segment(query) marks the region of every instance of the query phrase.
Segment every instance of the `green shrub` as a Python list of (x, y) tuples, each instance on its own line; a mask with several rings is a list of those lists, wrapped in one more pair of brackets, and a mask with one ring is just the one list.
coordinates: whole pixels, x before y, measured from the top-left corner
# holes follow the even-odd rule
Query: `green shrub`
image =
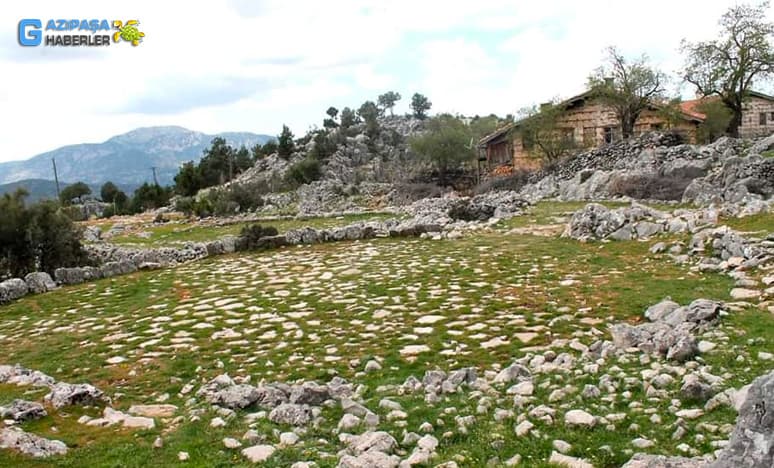
[(271, 236), (275, 236), (278, 235), (278, 230), (272, 226), (263, 226), (259, 224), (252, 224), (250, 225), (246, 225), (241, 229), (240, 234), (241, 241), (246, 249), (251, 250), (259, 248), (261, 246), (260, 239)]
[(61, 207), (61, 212), (73, 221), (77, 222), (87, 220), (82, 210), (77, 206), (68, 205)]
[(520, 170), (506, 176), (494, 177), (478, 184), (474, 189), (474, 194), (481, 194), (492, 191), (518, 191), (526, 185), (527, 185), (530, 174), (529, 171)]
[(34, 271), (44, 271), (52, 274), (56, 268), (88, 264), (89, 259), (80, 242), (81, 236), (80, 229), (57, 203), (52, 201), (45, 201), (29, 206), (25, 204), (26, 191), (18, 191), (13, 194), (6, 194), (0, 197), (0, 211), (3, 215), (3, 221), (0, 225), (0, 276), (10, 275), (19, 277)]
[(321, 178), (321, 166), (319, 160), (311, 157), (306, 157), (306, 158), (296, 163), (289, 168), (285, 176), (285, 181), (288, 185), (297, 186), (310, 183)]

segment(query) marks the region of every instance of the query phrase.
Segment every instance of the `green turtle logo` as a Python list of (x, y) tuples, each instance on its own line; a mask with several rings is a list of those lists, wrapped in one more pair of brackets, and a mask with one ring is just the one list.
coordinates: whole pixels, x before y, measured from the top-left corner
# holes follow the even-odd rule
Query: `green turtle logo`
[(113, 25), (114, 29), (117, 29), (113, 36), (113, 41), (118, 43), (119, 39), (129, 42), (134, 46), (138, 46), (145, 34), (146, 33), (140, 31), (137, 27), (140, 21), (134, 20), (128, 20), (125, 24), (119, 20), (114, 20)]

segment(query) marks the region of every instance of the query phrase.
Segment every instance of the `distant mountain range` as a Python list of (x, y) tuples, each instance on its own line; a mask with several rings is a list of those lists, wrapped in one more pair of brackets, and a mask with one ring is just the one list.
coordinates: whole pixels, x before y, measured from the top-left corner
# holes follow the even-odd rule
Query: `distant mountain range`
[(139, 128), (124, 134), (113, 137), (102, 143), (75, 144), (37, 155), (27, 160), (0, 163), (0, 185), (0, 193), (8, 190), (7, 184), (15, 183), (10, 190), (22, 185), (34, 194), (33, 198), (41, 198), (37, 195), (43, 193), (56, 194), (51, 158), (55, 159), (61, 188), (67, 184), (61, 181), (71, 182), (81, 181), (96, 187), (109, 180), (120, 186), (137, 187), (143, 183), (153, 181), (152, 167), (156, 168), (157, 181), (163, 185), (172, 183), (180, 165), (187, 161), (198, 161), (214, 137), (224, 137), (229, 145), (236, 147), (245, 146), (249, 148), (258, 143), (263, 144), (274, 138), (273, 136), (241, 132), (228, 132), (210, 135), (175, 126)]

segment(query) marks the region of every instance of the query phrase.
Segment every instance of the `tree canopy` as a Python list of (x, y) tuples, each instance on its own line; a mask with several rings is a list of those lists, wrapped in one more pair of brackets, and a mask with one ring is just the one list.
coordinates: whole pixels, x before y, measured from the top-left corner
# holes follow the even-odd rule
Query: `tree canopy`
[(277, 138), (277, 152), (280, 157), (287, 158), (292, 154), (295, 149), (294, 136), (290, 129), (284, 124), (282, 130), (280, 134)]
[(471, 136), (470, 128), (461, 120), (449, 114), (442, 114), (428, 120), (426, 127), (426, 131), (422, 134), (411, 139), (410, 144), (413, 151), (417, 153), (431, 163), (438, 173), (440, 183), (444, 184), (450, 171), (458, 169), (467, 161), (472, 161), (474, 154), (473, 148), (470, 144)]
[(0, 199), (0, 213), (3, 213), (3, 221), (0, 225), (0, 276), (7, 274), (19, 277), (34, 271), (44, 271), (52, 274), (56, 268), (87, 263), (87, 256), (80, 244), (80, 230), (54, 201), (43, 201), (31, 206), (24, 204), (28, 193), (23, 190), (18, 190), (12, 194), (4, 194)]
[(774, 48), (771, 43), (774, 32), (774, 23), (766, 20), (769, 1), (753, 6), (744, 4), (732, 6), (722, 16), (719, 22), (720, 29), (717, 40), (690, 42), (683, 40), (681, 48), (685, 56), (683, 79), (692, 84), (702, 96), (717, 96), (728, 108), (732, 114), (727, 129), (731, 136), (738, 137), (742, 119), (743, 106), (756, 82), (769, 78), (774, 74)]
[(590, 75), (588, 81), (589, 89), (605, 103), (613, 109), (620, 123), (623, 139), (633, 136), (635, 124), (641, 113), (651, 105), (664, 97), (666, 75), (651, 65), (647, 56), (643, 55), (636, 59), (632, 60), (626, 58), (614, 47), (608, 47), (606, 62)]
[(401, 95), (398, 93), (393, 91), (389, 91), (379, 96), (377, 101), (380, 108), (384, 110), (389, 110), (391, 115), (393, 115), (393, 109), (396, 103), (401, 99)]
[(425, 119), (427, 116), (427, 111), (429, 111), (432, 106), (432, 104), (427, 97), (419, 93), (415, 93), (412, 97), (410, 108), (412, 109), (414, 117), (420, 119)]
[(560, 121), (565, 109), (555, 100), (549, 103), (524, 109), (520, 112), (522, 119), (517, 131), (521, 133), (523, 145), (530, 153), (549, 162), (557, 160), (578, 146), (571, 129), (567, 129), (560, 126)]
[(81, 204), (83, 196), (92, 194), (91, 188), (83, 182), (76, 182), (76, 183), (69, 185), (63, 189), (60, 193), (60, 199), (63, 204), (70, 204), (74, 199), (78, 199), (78, 202)]

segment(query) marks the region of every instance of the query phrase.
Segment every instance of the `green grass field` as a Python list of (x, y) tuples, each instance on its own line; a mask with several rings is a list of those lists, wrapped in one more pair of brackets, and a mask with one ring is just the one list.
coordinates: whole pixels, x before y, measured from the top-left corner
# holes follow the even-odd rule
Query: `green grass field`
[[(224, 449), (222, 437), (239, 438), (249, 428), (241, 413), (223, 428), (213, 429), (207, 424), (214, 415), (205, 404), (202, 420), (192, 422), (180, 391), (186, 383), (200, 384), (224, 372), (232, 376), (252, 376), (252, 382), (328, 381), (334, 374), (365, 386), (364, 403), (382, 416), (379, 428), (402, 440), (403, 421), (388, 421), (377, 403), (386, 396), (400, 403), (406, 411), (405, 430), (416, 431), (423, 422), (431, 422), (440, 441), (439, 456), (430, 466), (449, 460), (474, 468), (521, 453), (523, 466), (546, 466), (553, 439), (562, 439), (573, 445), (570, 455), (586, 458), (597, 467), (620, 467), (635, 451), (630, 442), (640, 436), (656, 443), (648, 452), (678, 454), (677, 446), (684, 442), (702, 454), (714, 451), (713, 442), (728, 438), (722, 427), (734, 423), (735, 412), (723, 407), (686, 423), (687, 435), (680, 441), (671, 438), (676, 418), (669, 409), (680, 387), (680, 378), (665, 389), (671, 398), (653, 400), (641, 385), (628, 388), (629, 396), (585, 401), (578, 390), (607, 374), (620, 383), (652, 366), (635, 358), (604, 361), (596, 373), (576, 371), (536, 375), (535, 404), (550, 404), (560, 413), (579, 406), (596, 415), (626, 413), (614, 428), (573, 429), (532, 419), (536, 427), (530, 436), (516, 437), (513, 427), (521, 410), (513, 407), (512, 397), (490, 395), (490, 412), (478, 414), (479, 398), (463, 393), (445, 395), (440, 403), (428, 406), (422, 396), (377, 392), (378, 387), (402, 383), (410, 374), (421, 378), (426, 370), (475, 366), (480, 376), (505, 366), (528, 353), (542, 353), (549, 344), (574, 339), (586, 345), (609, 336), (606, 325), (622, 321), (639, 322), (646, 307), (668, 296), (683, 304), (700, 297), (727, 301), (734, 281), (726, 275), (693, 272), (647, 250), (660, 238), (647, 242), (581, 243), (563, 238), (507, 234), (510, 229), (532, 224), (551, 224), (577, 204), (541, 204), (534, 212), (457, 240), (387, 239), (293, 247), (273, 251), (217, 257), (161, 271), (144, 272), (61, 289), (0, 307), (0, 364), (19, 364), (46, 372), (60, 381), (93, 383), (114, 399), (113, 407), (126, 410), (131, 404), (152, 403), (165, 393), (184, 418), (182, 422), (163, 421), (152, 431), (89, 427), (75, 422), (81, 414), (97, 415), (102, 408), (68, 408), (21, 427), (33, 433), (62, 440), (71, 448), (67, 456), (36, 461), (0, 449), (0, 466), (124, 467), (179, 466), (178, 451), (190, 453), (186, 466), (249, 466), (238, 450)], [(714, 375), (725, 376), (724, 387), (744, 385), (772, 366), (755, 358), (774, 338), (774, 315), (751, 308), (742, 308), (721, 320), (717, 335), (706, 337), (721, 344), (700, 359)], [(320, 466), (336, 466), (339, 446), (335, 431), (342, 409), (325, 407), (323, 426), (308, 429), (298, 446), (279, 449), (264, 466), (290, 466), (294, 461), (313, 460)], [(156, 227), (148, 244), (207, 239), (238, 230), (240, 226), (178, 230), (172, 224)], [(45, 391), (0, 384), (0, 405), (17, 398), (40, 400)], [(284, 428), (260, 419), (253, 427), (273, 445)], [(750, 229), (772, 229), (772, 215), (731, 222)], [(356, 220), (351, 218), (273, 224), (282, 230), (301, 225), (325, 226)], [(473, 414), (475, 422), (467, 433), (456, 430), (454, 417)], [(569, 385), (577, 389), (559, 401), (547, 403), (551, 391)], [(361, 372), (367, 359), (380, 358), (383, 370), (369, 375)], [(491, 412), (496, 408), (515, 411), (514, 416), (496, 422)], [(411, 359), (400, 352), (413, 344), (428, 348)], [(127, 361), (112, 366), (105, 362), (118, 355)], [(158, 435), (165, 441), (162, 448), (151, 447)], [(662, 422), (652, 422), (652, 413), (660, 414)]]

